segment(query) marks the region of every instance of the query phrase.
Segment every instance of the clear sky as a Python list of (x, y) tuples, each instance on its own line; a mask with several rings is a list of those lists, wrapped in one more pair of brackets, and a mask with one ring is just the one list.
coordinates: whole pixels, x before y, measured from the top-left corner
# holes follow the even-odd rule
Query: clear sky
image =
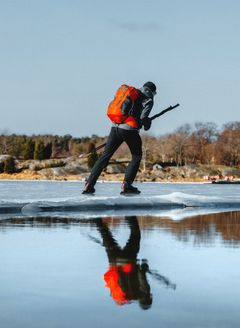
[(155, 82), (158, 89), (154, 108), (152, 113), (156, 113), (171, 104), (180, 103), (181, 107), (174, 112), (169, 113), (154, 123), (151, 132), (158, 134), (170, 132), (185, 123), (193, 123), (197, 121), (212, 121), (220, 126), (226, 122), (240, 120), (239, 102), (240, 86), (240, 0), (234, 0), (127, 0), (40, 0), (0, 0), (0, 132), (34, 134), (44, 133), (79, 136), (107, 135), (111, 124), (105, 114), (107, 106), (119, 85), (125, 83), (139, 87), (148, 80)]

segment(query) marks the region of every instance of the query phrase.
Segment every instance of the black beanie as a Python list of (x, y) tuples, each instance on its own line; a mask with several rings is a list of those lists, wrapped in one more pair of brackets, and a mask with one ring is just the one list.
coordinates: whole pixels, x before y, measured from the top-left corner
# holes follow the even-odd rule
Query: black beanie
[(154, 93), (156, 93), (156, 85), (152, 82), (146, 82), (143, 86), (143, 87), (147, 87), (148, 88)]

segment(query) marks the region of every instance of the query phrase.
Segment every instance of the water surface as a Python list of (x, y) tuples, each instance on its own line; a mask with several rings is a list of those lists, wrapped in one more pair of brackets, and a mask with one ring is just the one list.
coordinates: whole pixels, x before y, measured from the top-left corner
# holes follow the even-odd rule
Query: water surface
[(0, 222), (0, 282), (1, 286), (0, 301), (0, 327), (112, 327), (239, 327), (240, 275), (239, 257), (240, 253), (240, 212), (231, 212), (194, 216), (175, 221), (167, 216), (116, 216), (81, 219), (67, 217), (21, 217), (3, 218)]

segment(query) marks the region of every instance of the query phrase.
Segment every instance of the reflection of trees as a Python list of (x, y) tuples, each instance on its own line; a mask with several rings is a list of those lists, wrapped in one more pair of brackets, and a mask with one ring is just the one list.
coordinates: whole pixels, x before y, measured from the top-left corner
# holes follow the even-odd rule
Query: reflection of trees
[[(174, 221), (165, 217), (143, 217), (139, 216), (138, 219), (140, 230), (147, 230), (149, 234), (152, 229), (157, 228), (166, 229), (176, 236), (182, 241), (189, 241), (193, 238), (196, 243), (208, 243), (215, 240), (214, 239), (217, 234), (223, 239), (223, 241), (230, 245), (236, 245), (240, 243), (240, 212), (227, 212), (225, 213), (221, 213), (195, 216), (186, 218), (180, 221)], [(65, 218), (57, 217), (38, 217), (36, 218), (15, 218), (0, 220), (0, 230), (3, 230), (9, 226), (14, 225), (20, 227), (19, 228), (27, 226), (37, 227), (42, 229), (56, 226), (68, 229), (73, 225), (95, 225), (92, 219), (75, 219), (69, 217)], [(103, 220), (110, 226), (120, 226), (123, 222), (123, 218), (119, 217), (115, 217), (113, 218), (109, 217)]]
[(223, 241), (230, 245), (236, 245), (240, 243), (240, 212), (227, 212), (225, 213), (220, 213), (204, 215), (200, 215), (186, 218), (180, 221), (175, 221), (166, 218), (162, 220), (156, 217), (148, 218), (147, 224), (146, 226), (146, 221), (142, 221), (141, 228), (143, 229), (153, 227), (160, 227), (166, 229), (178, 237), (182, 241), (188, 242), (194, 238), (194, 242), (199, 243), (206, 243), (213, 242), (217, 234), (222, 237)]

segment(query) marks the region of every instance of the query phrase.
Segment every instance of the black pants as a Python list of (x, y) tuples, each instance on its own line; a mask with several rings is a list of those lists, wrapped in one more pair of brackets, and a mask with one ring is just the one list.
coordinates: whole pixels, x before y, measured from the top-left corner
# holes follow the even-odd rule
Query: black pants
[(88, 183), (95, 185), (96, 182), (102, 171), (108, 164), (110, 159), (115, 152), (120, 146), (124, 142), (126, 142), (131, 152), (132, 157), (131, 161), (127, 167), (124, 180), (128, 183), (132, 184), (135, 178), (139, 168), (142, 156), (142, 143), (141, 138), (137, 130), (128, 130), (122, 129), (118, 127), (112, 127), (104, 150), (102, 155), (97, 161), (92, 169), (91, 173), (88, 179)]

